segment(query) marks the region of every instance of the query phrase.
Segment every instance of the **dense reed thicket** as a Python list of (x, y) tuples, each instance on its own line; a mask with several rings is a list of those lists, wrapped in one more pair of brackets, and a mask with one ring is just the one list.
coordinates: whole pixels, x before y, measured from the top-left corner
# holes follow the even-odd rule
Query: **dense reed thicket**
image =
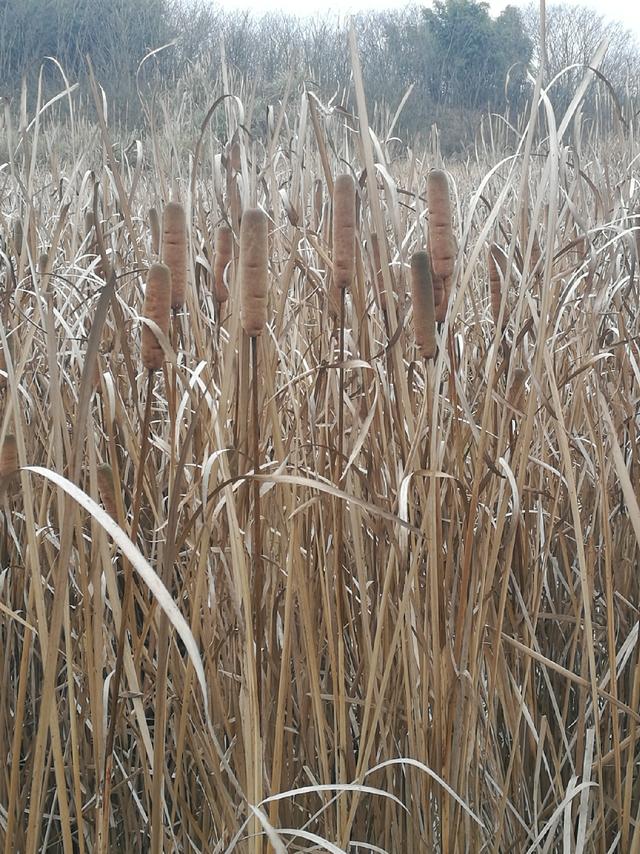
[[(139, 141), (116, 139), (94, 86), (97, 122), (68, 95), (50, 109), (1, 113), (9, 158), (0, 167), (1, 395), (0, 448), (0, 840), (8, 852), (201, 851), (640, 852), (640, 746), (638, 351), (640, 196), (635, 125), (630, 121), (607, 138), (581, 120), (580, 100), (594, 80), (590, 71), (566, 114), (555, 115), (538, 80), (522, 127), (487, 121), (467, 162), (444, 162), (436, 142), (418, 152), (371, 133), (354, 34), (351, 35), (355, 113), (331, 108), (308, 91), (286, 90), (261, 135), (254, 128), (253, 96), (222, 66), (220, 95), (199, 128), (188, 99), (149, 103), (150, 126)], [(617, 121), (614, 104), (602, 100), (602, 125)], [(54, 110), (69, 104), (65, 123)]]

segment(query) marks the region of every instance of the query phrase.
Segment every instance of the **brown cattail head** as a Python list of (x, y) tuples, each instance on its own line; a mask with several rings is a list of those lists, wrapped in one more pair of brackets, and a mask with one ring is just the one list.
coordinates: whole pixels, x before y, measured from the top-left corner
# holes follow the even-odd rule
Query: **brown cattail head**
[(18, 217), (13, 224), (13, 233), (12, 238), (15, 255), (19, 257), (21, 255), (24, 241), (24, 232), (22, 220)]
[[(507, 270), (507, 258), (504, 252), (496, 243), (490, 245), (488, 259), (490, 298), (492, 314), (495, 323), (498, 323), (501, 305), (503, 284)], [(502, 327), (505, 328), (508, 317), (508, 307), (505, 305)]]
[(148, 217), (151, 234), (152, 247), (152, 251), (155, 256), (159, 256), (160, 246), (160, 224), (158, 212), (155, 207), (151, 207), (148, 212)]
[(434, 282), (435, 296), (440, 294), (440, 298), (435, 301), (436, 309), (436, 321), (444, 322), (448, 306), (455, 263), (456, 249), (453, 233), (449, 186), (447, 175), (443, 170), (431, 170), (427, 176), (427, 201), (429, 213), (428, 232)]
[[(165, 264), (156, 263), (151, 266), (148, 274), (143, 309), (143, 316), (155, 322), (164, 334), (168, 336), (170, 317), (171, 295), (171, 272)], [(148, 325), (144, 324), (142, 329), (141, 348), (141, 354), (143, 365), (149, 370), (156, 370), (161, 368), (164, 360), (164, 352), (155, 334)]]
[(229, 146), (228, 153), (228, 161), (230, 169), (237, 173), (241, 171), (241, 151), (240, 144), (237, 138), (237, 132), (236, 132)]
[[(534, 231), (533, 238), (531, 256), (531, 269), (537, 269), (541, 256), (541, 249), (537, 234), (538, 233)], [(542, 272), (538, 270), (538, 273)]]
[(13, 434), (6, 434), (4, 441), (0, 450), (0, 479), (5, 481), (11, 478), (17, 474), (19, 468), (18, 461), (18, 450), (16, 438)]
[(436, 354), (435, 319), (434, 293), (429, 254), (425, 251), (416, 251), (411, 258), (411, 282), (414, 324), (416, 342), (424, 359), (434, 358)]
[(261, 335), (267, 320), (267, 298), (268, 240), (267, 217), (263, 211), (258, 209), (248, 209), (243, 212), (240, 229), (239, 274), (240, 278), (241, 308), (241, 320), (243, 328), (247, 335), (254, 337)]
[(510, 406), (515, 410), (521, 411), (523, 410), (526, 397), (526, 380), (528, 375), (528, 371), (522, 368), (518, 368), (514, 371), (511, 384), (507, 396), (507, 400)]
[(113, 472), (110, 464), (104, 463), (99, 466), (97, 470), (97, 479), (100, 496), (103, 505), (108, 514), (114, 519), (117, 519), (117, 506), (115, 498), (115, 490)]
[(97, 353), (93, 364), (92, 377), (92, 385), (97, 394), (101, 394), (102, 390), (102, 366), (100, 354)]
[(187, 233), (186, 214), (183, 206), (176, 202), (171, 202), (164, 207), (163, 218), (162, 261), (169, 269), (171, 273), (171, 308), (177, 310), (184, 305), (186, 294), (187, 268)]
[(224, 273), (232, 259), (233, 253), (233, 233), (231, 228), (225, 225), (221, 225), (216, 229), (214, 245), (215, 256), (214, 261), (214, 293), (216, 300), (220, 303), (225, 302), (228, 298), (229, 294), (227, 286), (224, 280)]
[(356, 194), (354, 178), (349, 174), (342, 174), (336, 178), (333, 195), (333, 276), (336, 286), (340, 288), (346, 288), (351, 285), (355, 270), (356, 205)]

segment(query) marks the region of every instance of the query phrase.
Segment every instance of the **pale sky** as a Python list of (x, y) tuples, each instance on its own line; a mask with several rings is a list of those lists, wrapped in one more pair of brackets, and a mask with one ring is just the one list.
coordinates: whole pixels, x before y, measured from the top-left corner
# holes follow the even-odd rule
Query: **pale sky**
[[(338, 12), (343, 15), (356, 11), (401, 8), (407, 4), (406, 0), (345, 0), (341, 2), (335, 0), (263, 0), (217, 0), (225, 9), (250, 9), (257, 13), (273, 11), (282, 11), (292, 14), (307, 15), (330, 10)], [(640, 39), (640, 2), (636, 0), (561, 0), (571, 5), (588, 5), (606, 18), (620, 21)], [(493, 15), (497, 15), (507, 5), (522, 7), (529, 5), (530, 0), (488, 0)], [(428, 0), (422, 5), (431, 5)]]

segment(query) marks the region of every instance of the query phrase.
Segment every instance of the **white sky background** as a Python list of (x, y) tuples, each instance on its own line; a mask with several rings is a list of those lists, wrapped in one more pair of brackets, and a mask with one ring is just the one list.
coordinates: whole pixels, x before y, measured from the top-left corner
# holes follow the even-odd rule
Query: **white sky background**
[[(290, 14), (307, 15), (330, 10), (345, 14), (356, 11), (401, 8), (407, 4), (406, 0), (345, 0), (341, 3), (335, 0), (264, 0), (217, 0), (222, 7), (230, 10), (249, 9), (257, 13), (273, 11), (283, 11)], [(571, 5), (584, 5), (592, 8), (607, 19), (618, 20), (640, 40), (640, 2), (636, 0), (560, 0)], [(507, 5), (522, 7), (529, 5), (530, 0), (489, 0), (492, 15), (497, 15)], [(428, 1), (420, 5), (431, 5)]]

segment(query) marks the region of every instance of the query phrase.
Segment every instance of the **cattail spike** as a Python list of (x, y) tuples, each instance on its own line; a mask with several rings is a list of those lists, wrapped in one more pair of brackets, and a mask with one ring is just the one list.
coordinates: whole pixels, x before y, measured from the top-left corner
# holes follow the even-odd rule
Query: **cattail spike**
[(333, 196), (333, 277), (335, 284), (338, 288), (345, 288), (350, 287), (355, 273), (356, 202), (356, 194), (354, 178), (349, 174), (342, 174), (336, 178)]
[(437, 322), (443, 322), (446, 316), (450, 295), (452, 278), (455, 264), (456, 247), (453, 233), (449, 186), (447, 174), (441, 170), (431, 170), (427, 176), (427, 201), (429, 213), (428, 232), (435, 292), (436, 318)]
[(247, 335), (254, 337), (261, 335), (267, 319), (268, 232), (266, 215), (260, 209), (248, 209), (243, 213), (240, 229), (239, 271), (241, 294), (241, 320), (243, 328)]
[[(168, 336), (170, 317), (171, 295), (171, 274), (169, 269), (166, 265), (159, 263), (154, 263), (148, 273), (143, 310), (143, 316), (155, 322), (164, 334)], [(149, 370), (157, 370), (161, 368), (164, 360), (164, 352), (155, 334), (148, 325), (144, 324), (142, 329), (141, 348), (141, 354), (143, 365)]]
[(18, 460), (18, 454), (17, 441), (15, 435), (11, 434), (6, 434), (4, 441), (0, 450), (0, 480), (6, 481), (16, 475), (19, 469)]
[(434, 293), (429, 254), (425, 251), (419, 251), (414, 253), (411, 259), (411, 284), (413, 305), (414, 325), (416, 342), (424, 359), (434, 358), (436, 354), (435, 315)]
[(97, 479), (100, 496), (103, 505), (108, 514), (114, 519), (117, 519), (117, 506), (115, 496), (115, 490), (113, 472), (110, 464), (104, 463), (99, 466), (97, 470)]
[(151, 234), (152, 250), (153, 254), (157, 257), (159, 255), (160, 247), (160, 224), (158, 212), (155, 207), (151, 207), (148, 212), (148, 217)]
[(170, 202), (164, 209), (163, 218), (162, 261), (171, 271), (171, 309), (178, 310), (184, 306), (186, 294), (187, 270), (187, 226), (185, 209), (180, 203)]

